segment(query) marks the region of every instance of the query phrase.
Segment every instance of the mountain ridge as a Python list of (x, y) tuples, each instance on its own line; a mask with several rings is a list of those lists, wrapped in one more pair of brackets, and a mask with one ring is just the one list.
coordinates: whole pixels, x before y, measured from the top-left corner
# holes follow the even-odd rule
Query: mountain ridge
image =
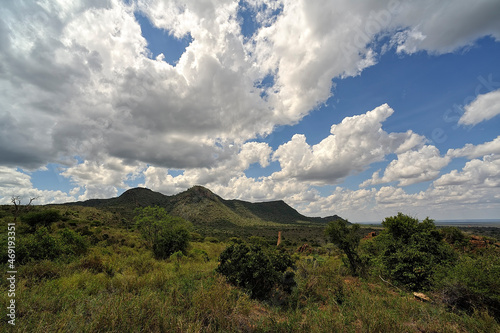
[(64, 204), (111, 209), (121, 209), (131, 213), (136, 207), (157, 206), (164, 208), (169, 214), (182, 217), (196, 225), (210, 226), (239, 225), (239, 226), (252, 225), (269, 226), (306, 224), (317, 223), (325, 223), (342, 218), (336, 215), (325, 217), (308, 217), (301, 214), (282, 200), (259, 202), (250, 202), (236, 199), (226, 200), (205, 187), (197, 185), (175, 195), (165, 195), (147, 188), (138, 187), (127, 190), (118, 197), (105, 199), (92, 199)]

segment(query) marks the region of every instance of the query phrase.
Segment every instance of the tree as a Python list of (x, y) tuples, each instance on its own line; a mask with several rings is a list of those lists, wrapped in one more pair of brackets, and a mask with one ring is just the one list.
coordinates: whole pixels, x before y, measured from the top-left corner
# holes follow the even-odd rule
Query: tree
[(330, 241), (336, 245), (340, 250), (346, 254), (348, 260), (348, 264), (353, 274), (359, 274), (361, 269), (362, 263), (357, 250), (361, 239), (361, 235), (359, 232), (360, 227), (357, 223), (350, 226), (348, 221), (341, 219), (330, 221), (325, 230), (326, 235), (329, 237)]
[[(21, 200), (20, 196), (12, 196), (11, 199), (11, 201), (14, 205), (14, 222), (16, 222), (16, 221), (21, 209)], [(29, 199), (29, 202), (26, 206), (25, 204), (24, 210), (26, 210), (31, 206), (32, 202), (38, 198), (39, 197), (34, 197)]]
[(185, 253), (189, 244), (190, 236), (189, 230), (190, 226), (189, 222), (179, 217), (175, 217), (168, 215), (164, 209), (160, 207), (146, 207), (136, 209), (137, 214), (135, 218), (136, 225), (147, 243), (148, 247), (152, 249), (155, 256), (160, 259), (165, 259), (170, 257), (174, 253), (180, 251)]
[(393, 281), (412, 290), (421, 290), (429, 287), (431, 282), (431, 278), (436, 268), (440, 265), (445, 265), (455, 260), (456, 256), (450, 247), (442, 240), (442, 236), (438, 231), (434, 224), (433, 220), (426, 218), (420, 223), (418, 219), (399, 213), (397, 216), (387, 217), (382, 223), (384, 230), (375, 240), (381, 245), (382, 250), (379, 256), (379, 260), (384, 273), (389, 275)]

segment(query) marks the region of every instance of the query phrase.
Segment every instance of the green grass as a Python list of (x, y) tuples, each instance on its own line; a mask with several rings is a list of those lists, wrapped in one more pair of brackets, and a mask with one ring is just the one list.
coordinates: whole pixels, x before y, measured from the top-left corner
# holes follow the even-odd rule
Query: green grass
[[(162, 260), (155, 259), (138, 233), (120, 222), (119, 214), (87, 207), (76, 208), (59, 207), (63, 216), (67, 210), (68, 220), (54, 223), (51, 227), (52, 233), (56, 235), (60, 223), (75, 230), (88, 230), (87, 239), (92, 242), (88, 253), (78, 256), (63, 256), (51, 261), (47, 260), (33, 261), (18, 267), (16, 294), (16, 327), (9, 325), (3, 311), (0, 323), (0, 332), (232, 332), (500, 332), (500, 324), (484, 310), (477, 310), (471, 314), (450, 311), (438, 301), (438, 295), (428, 295), (436, 302), (426, 303), (416, 300), (411, 293), (401, 291), (384, 282), (377, 276), (359, 278), (348, 275), (337, 250), (326, 244), (321, 229), (316, 227), (264, 228), (246, 228), (202, 232), (203, 236), (217, 237), (221, 242), (192, 242), (186, 256)], [(283, 239), (291, 242), (286, 248), (295, 257), (297, 287), (288, 295), (276, 290), (267, 301), (252, 300), (245, 292), (228, 284), (224, 278), (215, 272), (218, 256), (228, 245), (227, 239), (236, 235), (247, 240), (252, 236), (263, 237), (270, 245), (277, 239), (277, 230), (283, 230)], [(6, 280), (2, 278), (0, 298), (4, 312), (8, 301)], [(311, 254), (296, 253), (297, 246), (306, 243), (316, 243)], [(18, 222), (19, 237), (23, 237), (24, 226)], [(4, 222), (11, 221), (8, 213), (3, 215)], [(4, 263), (1, 268), (5, 273), (8, 269)], [(68, 221), (74, 221), (74, 226), (69, 225)]]
[[(208, 252), (211, 260), (207, 262), (187, 257), (182, 258), (179, 266), (171, 261), (158, 261), (148, 252), (140, 250), (131, 251), (121, 247), (115, 252), (109, 247), (95, 250), (87, 255), (69, 263), (43, 261), (26, 265), (20, 270), (17, 294), (17, 332), (218, 332), (222, 331), (273, 332), (323, 332), (328, 331), (351, 332), (494, 332), (499, 330), (499, 325), (487, 313), (479, 312), (470, 316), (451, 313), (439, 305), (419, 302), (410, 294), (400, 293), (381, 283), (374, 283), (343, 275), (343, 270), (339, 258), (326, 256), (323, 262), (299, 259), (297, 265), (297, 278), (298, 286), (288, 300), (281, 302), (279, 295), (267, 302), (252, 301), (245, 293), (227, 284), (223, 278), (214, 273), (217, 255), (222, 251), (224, 244), (196, 243), (192, 247)], [(1, 329), (6, 331), (10, 328), (4, 319), (1, 323)], [(3, 304), (7, 301), (5, 293), (1, 296)]]

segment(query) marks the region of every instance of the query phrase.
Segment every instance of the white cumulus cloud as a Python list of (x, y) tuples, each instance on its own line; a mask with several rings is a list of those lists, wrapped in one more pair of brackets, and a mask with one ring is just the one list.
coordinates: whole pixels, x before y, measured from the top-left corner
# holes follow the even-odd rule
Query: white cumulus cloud
[(491, 141), (480, 144), (479, 145), (467, 144), (464, 147), (455, 149), (448, 149), (447, 155), (451, 157), (466, 157), (470, 159), (480, 157), (491, 154), (500, 154), (500, 135), (498, 137)]
[(11, 200), (13, 197), (17, 197), (21, 200), (21, 204), (25, 204), (29, 203), (30, 199), (35, 198), (32, 204), (47, 204), (57, 202), (67, 202), (74, 201), (75, 197), (63, 192), (59, 190), (40, 190), (33, 187), (30, 175), (22, 172), (14, 168), (0, 166), (0, 204), (11, 204)]
[(275, 160), (279, 161), (282, 170), (272, 175), (276, 178), (294, 178), (301, 181), (307, 181), (318, 184), (336, 184), (349, 175), (366, 169), (370, 164), (383, 160), (385, 156), (396, 151), (401, 152), (422, 145), (425, 139), (410, 131), (403, 133), (387, 133), (382, 128), (382, 123), (395, 111), (386, 104), (384, 104), (364, 114), (346, 118), (339, 124), (331, 125), (331, 135), (324, 139), (318, 144), (311, 146), (306, 142), (306, 136), (298, 134), (294, 135), (290, 141), (280, 146), (273, 155)]
[(397, 181), (399, 186), (405, 186), (435, 179), (439, 176), (440, 170), (450, 162), (451, 158), (447, 156), (441, 157), (439, 150), (434, 146), (425, 145), (418, 150), (407, 151), (397, 155), (397, 159), (391, 161), (386, 168), (382, 177), (379, 176), (379, 172), (374, 173), (372, 178), (362, 183), (361, 187), (392, 182)]
[(433, 183), (435, 186), (458, 185), (463, 185), (485, 187), (500, 187), (500, 155), (488, 155), (480, 159), (474, 159), (467, 162), (461, 171), (454, 170), (447, 174), (443, 175)]
[(459, 124), (468, 125), (475, 125), (483, 121), (488, 120), (500, 114), (500, 89), (488, 93), (480, 95), (473, 101), (469, 104), (464, 107), (465, 111), (459, 120)]

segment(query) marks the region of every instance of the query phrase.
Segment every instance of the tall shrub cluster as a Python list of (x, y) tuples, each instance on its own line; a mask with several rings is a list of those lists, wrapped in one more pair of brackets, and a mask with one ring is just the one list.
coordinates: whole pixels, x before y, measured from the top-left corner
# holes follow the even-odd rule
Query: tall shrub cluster
[(288, 267), (292, 267), (294, 263), (289, 254), (283, 251), (266, 251), (261, 247), (257, 245), (250, 245), (243, 243), (229, 245), (221, 254), (219, 258), (220, 263), (216, 270), (219, 273), (225, 276), (230, 283), (246, 290), (252, 298), (261, 299), (265, 299), (276, 286), (280, 287), (286, 291), (290, 291), (292, 286), (294, 285), (293, 272), (287, 272)]
[(355, 275), (367, 267), (371, 272), (389, 279), (392, 283), (408, 290), (417, 291), (427, 290), (434, 292), (443, 303), (453, 310), (461, 310), (471, 314), (477, 310), (485, 310), (499, 321), (500, 317), (500, 250), (496, 248), (487, 248), (476, 251), (466, 251), (469, 242), (468, 237), (457, 228), (449, 227), (438, 230), (432, 220), (427, 218), (422, 221), (399, 212), (398, 215), (386, 218), (382, 223), (384, 230), (375, 238), (361, 243), (357, 225), (350, 226), (345, 220), (331, 221), (325, 230), (330, 239), (347, 257), (347, 264)]
[(52, 260), (62, 256), (72, 256), (85, 254), (88, 251), (89, 245), (83, 236), (73, 230), (65, 228), (65, 229), (59, 231), (56, 235), (52, 235), (46, 227), (39, 227), (34, 233), (25, 235), (19, 238), (17, 246), (17, 260), (22, 263), (41, 260)]
[(443, 240), (443, 234), (439, 232), (431, 219), (427, 218), (421, 222), (417, 219), (398, 212), (397, 216), (387, 217), (382, 223), (384, 230), (373, 241), (365, 243), (360, 249), (360, 241), (361, 237), (358, 231), (359, 225), (348, 225), (347, 221), (339, 220), (330, 222), (325, 231), (331, 240), (346, 256), (348, 260), (347, 264), (355, 275), (368, 270), (377, 271), (394, 283), (410, 290), (421, 290), (428, 289), (432, 283), (432, 276), (439, 267), (451, 265), (456, 259), (456, 255), (452, 248)]
[(440, 295), (443, 302), (452, 309), (461, 310), (471, 314), (476, 310), (485, 309), (498, 320), (500, 320), (500, 251), (497, 249), (489, 249), (479, 253), (473, 254), (463, 254), (454, 266), (441, 268), (437, 273), (434, 278), (435, 289)]
[(22, 216), (20, 220), (29, 225), (33, 231), (38, 227), (42, 226), (43, 227), (49, 227), (52, 223), (60, 220), (61, 218), (59, 211), (52, 209), (48, 209), (50, 210), (45, 210), (37, 212), (30, 212)]
[(152, 250), (155, 257), (159, 259), (167, 259), (174, 253), (179, 251), (185, 254), (188, 247), (190, 238), (190, 234), (189, 230), (190, 226), (189, 222), (179, 217), (175, 217), (168, 215), (164, 209), (160, 207), (146, 207), (137, 209), (135, 219), (137, 227), (146, 241), (148, 245)]
[(382, 250), (378, 258), (383, 272), (395, 282), (411, 290), (422, 290), (431, 287), (431, 278), (438, 267), (447, 266), (453, 263), (456, 259), (456, 255), (450, 246), (443, 241), (442, 235), (437, 229), (432, 219), (426, 218), (420, 223), (418, 219), (399, 213), (397, 216), (387, 217), (382, 223), (384, 230), (377, 238), (377, 242), (381, 245)]

